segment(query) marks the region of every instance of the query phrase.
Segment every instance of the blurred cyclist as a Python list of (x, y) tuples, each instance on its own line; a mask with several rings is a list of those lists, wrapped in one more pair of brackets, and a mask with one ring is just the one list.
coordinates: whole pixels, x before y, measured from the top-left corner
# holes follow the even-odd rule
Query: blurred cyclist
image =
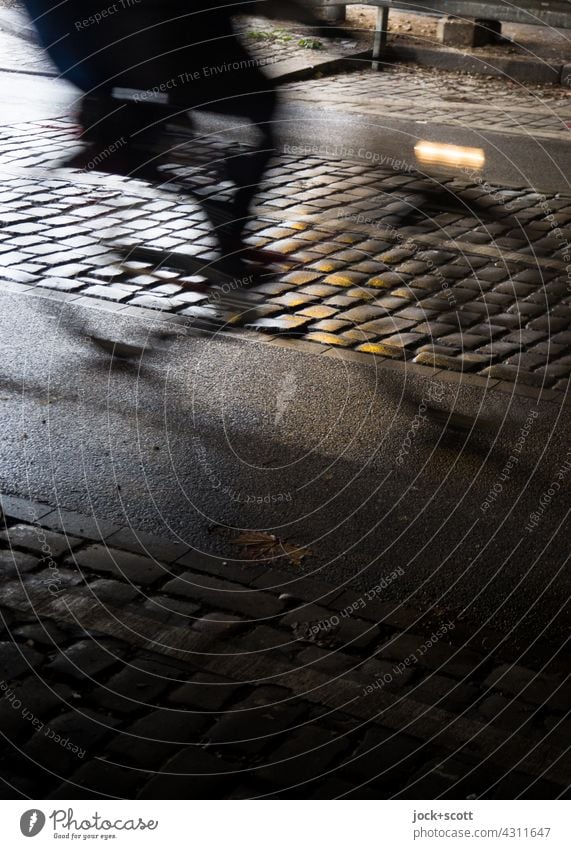
[(232, 277), (244, 277), (243, 259), (252, 259), (263, 264), (277, 259), (267, 252), (246, 248), (242, 238), (253, 198), (275, 147), (273, 121), (277, 101), (275, 84), (267, 78), (236, 37), (231, 15), (250, 13), (300, 20), (316, 26), (318, 32), (338, 37), (348, 35), (341, 30), (325, 27), (301, 6), (291, 0), (211, 6), (203, 0), (119, 0), (103, 10), (100, 0), (24, 0), (45, 48), (62, 74), (84, 92), (79, 117), (85, 149), (69, 163), (79, 167), (86, 162), (99, 162), (99, 169), (159, 181), (158, 170), (169, 147), (163, 131), (167, 121), (188, 119), (189, 110), (199, 109), (247, 119), (257, 128), (258, 145), (246, 151), (241, 147), (225, 161), (226, 173), (235, 187), (232, 202), (199, 198), (216, 231), (222, 255), (217, 270)]

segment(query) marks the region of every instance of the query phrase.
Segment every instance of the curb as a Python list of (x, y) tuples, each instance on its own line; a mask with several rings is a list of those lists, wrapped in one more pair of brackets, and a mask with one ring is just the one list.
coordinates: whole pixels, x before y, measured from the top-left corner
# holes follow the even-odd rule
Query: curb
[(303, 80), (314, 77), (318, 74), (332, 74), (340, 71), (355, 70), (355, 63), (361, 61), (370, 62), (370, 52), (362, 52), (357, 54), (342, 56), (336, 56), (329, 54), (313, 64), (307, 64), (307, 60), (303, 57), (283, 61), (270, 65), (264, 65), (263, 69), (271, 79), (280, 84)]
[[(202, 577), (209, 576), (232, 582), (230, 578), (221, 578), (219, 571), (213, 567), (212, 560), (230, 561), (232, 557), (213, 554), (199, 555), (191, 544), (137, 528), (120, 520), (98, 519), (95, 513), (86, 513), (26, 497), (8, 494), (0, 489), (0, 516), (5, 524), (0, 523), (0, 530), (7, 530), (13, 524), (24, 524), (79, 540), (83, 544), (98, 545), (118, 551), (144, 556), (174, 567), (192, 570)], [(362, 590), (350, 588), (350, 578), (340, 584), (332, 583), (324, 578), (284, 571), (284, 565), (279, 563), (265, 573), (264, 584), (244, 582), (249, 591), (273, 592), (266, 578), (289, 581), (295, 586), (294, 594), (302, 609), (318, 605), (333, 616), (346, 608), (363, 609), (358, 603), (363, 594)], [(378, 599), (368, 614), (361, 614), (367, 622), (381, 622), (395, 632), (407, 634), (431, 613), (408, 603), (387, 602)], [(488, 639), (489, 647), (480, 651), (498, 664), (517, 662), (519, 656), (505, 640), (501, 632), (490, 626), (481, 634)], [(462, 617), (458, 619), (452, 644), (459, 649), (464, 647), (473, 635), (473, 625)], [(564, 656), (559, 659), (557, 654), (549, 656), (551, 667), (564, 674), (568, 671)], [(545, 660), (539, 656), (531, 666), (544, 665)], [(241, 579), (234, 578), (234, 582), (241, 583)], [(282, 612), (287, 616), (287, 605)], [(193, 558), (198, 561), (194, 564), (189, 561)]]
[(442, 47), (438, 48), (413, 45), (400, 45), (394, 42), (387, 45), (380, 59), (373, 60), (372, 51), (365, 51), (342, 57), (328, 57), (312, 65), (304, 65), (301, 59), (276, 63), (275, 68), (277, 73), (270, 75), (281, 84), (306, 79), (319, 73), (328, 74), (365, 68), (375, 61), (381, 66), (397, 63), (413, 63), (433, 69), (500, 78), (526, 84), (571, 86), (571, 63), (566, 62), (552, 65), (543, 60), (531, 57), (497, 56), (478, 55), (453, 48)]
[(285, 348), (315, 356), (325, 356), (329, 359), (335, 358), (347, 365), (351, 363), (405, 377), (414, 375), (429, 381), (438, 380), (487, 392), (491, 390), (519, 398), (554, 404), (558, 407), (571, 407), (571, 392), (563, 392), (535, 387), (521, 383), (505, 381), (480, 375), (387, 358), (374, 354), (363, 353), (353, 350), (338, 349), (324, 344), (311, 342), (288, 335), (266, 335), (254, 330), (219, 330), (211, 331), (199, 326), (194, 326), (192, 320), (183, 315), (110, 301), (75, 293), (70, 293), (39, 288), (37, 284), (24, 284), (0, 279), (0, 296), (25, 294), (29, 296), (117, 314), (155, 321), (163, 321), (187, 328), (198, 336), (210, 337), (221, 336), (226, 337), (231, 336), (236, 342), (262, 344)]
[(413, 62), (436, 69), (491, 76), (502, 78), (506, 77), (516, 82), (539, 84), (562, 84), (567, 72), (564, 70), (570, 66), (563, 64), (551, 65), (547, 61), (532, 57), (496, 56), (480, 55), (442, 46), (438, 48), (412, 45), (400, 45), (392, 43), (388, 45), (383, 59), (405, 62)]

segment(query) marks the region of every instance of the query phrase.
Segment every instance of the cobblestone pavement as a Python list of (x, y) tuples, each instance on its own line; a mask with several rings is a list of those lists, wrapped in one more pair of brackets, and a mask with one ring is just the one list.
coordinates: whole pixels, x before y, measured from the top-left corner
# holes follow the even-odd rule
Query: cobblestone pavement
[(280, 571), (280, 557), (234, 561), (201, 555), (179, 542), (155, 538), (43, 505), (3, 496), (4, 530), (0, 530), (1, 611), (0, 628), (0, 762), (5, 798), (250, 798), (254, 797), (311, 798), (555, 798), (565, 795), (570, 773), (561, 756), (568, 729), (564, 663), (556, 653), (508, 656), (500, 634), (470, 627), (438, 610), (423, 619), (412, 609), (383, 602), (383, 582), (358, 596), (306, 576)]
[(33, 44), (11, 33), (0, 31), (0, 70), (9, 70), (21, 72), (49, 74), (58, 74), (44, 54)]
[[(488, 380), (515, 380), (525, 386), (566, 392), (571, 368), (570, 285), (567, 255), (571, 232), (571, 195), (543, 196), (529, 189), (516, 190), (493, 187), (471, 175), (442, 179), (439, 185), (412, 172), (398, 173), (391, 166), (344, 159), (342, 151), (324, 151), (318, 157), (302, 152), (279, 155), (267, 173), (249, 241), (281, 253), (294, 266), (257, 288), (263, 315), (252, 327), (262, 332), (287, 334), (330, 348), (353, 350), (381, 359), (405, 360), (434, 368), (475, 373)], [(64, 121), (6, 127), (0, 133), (0, 164), (4, 177), (0, 208), (3, 226), (0, 247), (1, 279), (109, 301), (121, 308), (140, 306), (196, 318), (208, 313), (207, 296), (193, 288), (181, 266), (186, 256), (208, 263), (214, 258), (215, 241), (198, 207), (184, 197), (131, 180), (48, 169), (75, 145), (73, 127)], [(227, 149), (222, 143), (192, 144), (192, 163), (183, 155), (189, 139), (173, 136), (179, 162), (166, 176), (182, 175), (197, 183), (221, 179), (219, 169)], [(122, 263), (103, 242), (109, 238), (159, 248), (170, 255), (160, 269), (145, 263)]]
[(569, 137), (571, 122), (571, 94), (567, 88), (556, 86), (527, 86), (504, 79), (484, 80), (451, 72), (436, 71), (404, 66), (393, 66), (377, 74), (366, 70), (330, 75), (325, 87), (321, 79), (288, 84), (285, 88), (288, 98), (314, 104), (317, 96), (321, 105), (328, 105), (338, 111), (368, 115), (417, 118), (427, 121), (479, 129), (483, 132), (490, 130), (497, 131), (532, 133), (534, 138)]
[(372, 35), (368, 30), (356, 31), (353, 38), (345, 40), (334, 40), (315, 36), (311, 27), (307, 27), (287, 21), (270, 21), (264, 18), (242, 17), (237, 19), (237, 29), (242, 40), (252, 55), (265, 61), (284, 61), (296, 58), (304, 58), (309, 66), (316, 60), (321, 61), (324, 55), (330, 57), (341, 57), (353, 54), (357, 49), (366, 50), (371, 47)]

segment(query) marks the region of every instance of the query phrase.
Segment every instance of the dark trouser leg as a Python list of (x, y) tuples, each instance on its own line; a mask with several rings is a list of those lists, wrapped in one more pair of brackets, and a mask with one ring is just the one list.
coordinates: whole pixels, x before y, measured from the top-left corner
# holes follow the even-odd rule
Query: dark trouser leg
[(113, 98), (111, 92), (95, 96), (87, 94), (82, 100), (79, 121), (84, 131), (83, 136), (86, 140), (101, 143), (121, 143), (131, 145), (149, 145), (159, 139), (170, 114), (168, 107), (149, 104), (144, 104)]
[(255, 150), (231, 157), (227, 164), (227, 171), (229, 178), (236, 184), (236, 190), (233, 206), (233, 210), (239, 238), (247, 222), (252, 201), (257, 192), (267, 166), (275, 151), (275, 139), (273, 121), (277, 99), (276, 92), (271, 90), (255, 97), (249, 110), (248, 98), (244, 99), (242, 114), (249, 118), (256, 128), (259, 135), (259, 142)]
[[(277, 98), (275, 91), (269, 90), (257, 95), (247, 95), (226, 103), (225, 113), (233, 117), (248, 118), (256, 128), (259, 137), (257, 146), (253, 150), (233, 151), (225, 164), (226, 175), (235, 185), (234, 197), (230, 203), (212, 198), (203, 199), (202, 204), (217, 233), (223, 255), (228, 256), (237, 256), (243, 248), (243, 233), (250, 216), (252, 200), (257, 192), (264, 173), (269, 161), (275, 152), (275, 143), (273, 120)], [(258, 74), (254, 84), (260, 89), (259, 78), (263, 80), (264, 87), (269, 83)], [(223, 112), (220, 106), (217, 111)]]

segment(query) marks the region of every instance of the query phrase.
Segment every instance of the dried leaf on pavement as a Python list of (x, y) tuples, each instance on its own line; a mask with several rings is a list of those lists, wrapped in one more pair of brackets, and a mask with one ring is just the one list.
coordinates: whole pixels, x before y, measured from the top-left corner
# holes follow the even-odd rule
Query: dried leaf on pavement
[(242, 548), (246, 551), (255, 559), (276, 559), (284, 557), (293, 565), (300, 566), (306, 556), (310, 555), (310, 550), (290, 543), (282, 542), (276, 535), (263, 532), (243, 532), (232, 540), (233, 544)]

